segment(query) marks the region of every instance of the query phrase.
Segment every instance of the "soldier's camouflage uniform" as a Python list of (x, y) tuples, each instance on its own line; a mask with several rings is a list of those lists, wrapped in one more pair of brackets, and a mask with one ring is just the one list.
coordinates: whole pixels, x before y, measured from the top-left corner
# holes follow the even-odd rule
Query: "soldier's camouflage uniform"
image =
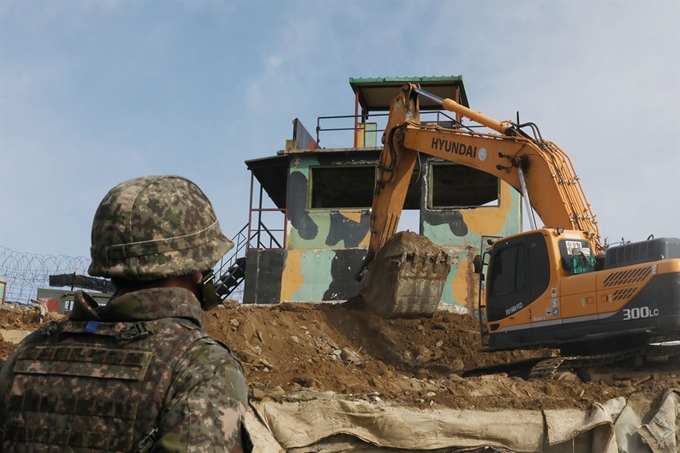
[[(122, 279), (133, 292), (121, 291), (103, 308), (83, 292), (78, 292), (68, 321), (47, 324), (20, 343), (0, 371), (0, 452), (223, 452), (248, 450), (243, 420), (247, 404), (247, 389), (240, 363), (227, 348), (209, 337), (203, 330), (203, 310), (218, 302), (209, 271), (234, 244), (222, 234), (210, 201), (192, 181), (176, 176), (147, 176), (126, 181), (111, 189), (99, 205), (93, 222), (90, 275)], [(203, 284), (195, 291), (156, 283), (175, 277), (191, 279), (196, 272), (204, 272)], [(135, 282), (152, 282), (141, 286)]]
[(0, 416), (0, 425), (4, 429), (3, 452), (107, 451), (137, 451), (138, 445), (146, 436), (154, 451), (201, 451), (228, 452), (240, 445), (239, 432), (247, 403), (247, 389), (240, 365), (229, 350), (208, 337), (202, 330), (203, 312), (199, 303), (189, 291), (179, 288), (156, 288), (124, 294), (97, 311), (86, 294), (78, 293), (74, 310), (68, 322), (50, 324), (26, 338), (15, 350), (3, 367), (0, 376), (0, 390), (4, 403)]

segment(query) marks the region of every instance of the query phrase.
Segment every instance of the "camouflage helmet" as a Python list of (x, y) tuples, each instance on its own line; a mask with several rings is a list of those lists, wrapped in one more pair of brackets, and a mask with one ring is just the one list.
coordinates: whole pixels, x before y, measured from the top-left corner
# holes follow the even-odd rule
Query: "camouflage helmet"
[(88, 271), (91, 276), (116, 277), (132, 280), (153, 280), (188, 274), (193, 271), (208, 271), (233, 247), (233, 243), (223, 235), (211, 203), (201, 189), (192, 182), (182, 177), (166, 175), (140, 177), (123, 182), (110, 190), (99, 205), (93, 221), (91, 237), (91, 264)]

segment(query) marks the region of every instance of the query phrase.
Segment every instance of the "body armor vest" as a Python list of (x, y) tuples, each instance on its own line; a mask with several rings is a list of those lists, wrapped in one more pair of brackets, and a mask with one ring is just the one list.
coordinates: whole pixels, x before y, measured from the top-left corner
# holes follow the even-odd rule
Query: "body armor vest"
[(42, 328), (42, 335), (19, 352), (13, 371), (13, 379), (8, 396), (2, 448), (4, 452), (70, 452), (100, 451), (119, 452), (144, 451), (153, 444), (153, 430), (164, 402), (168, 401), (167, 391), (173, 381), (178, 365), (192, 345), (203, 338), (210, 338), (200, 328), (187, 320), (167, 318), (153, 321), (121, 323), (107, 323), (95, 321), (52, 323)]

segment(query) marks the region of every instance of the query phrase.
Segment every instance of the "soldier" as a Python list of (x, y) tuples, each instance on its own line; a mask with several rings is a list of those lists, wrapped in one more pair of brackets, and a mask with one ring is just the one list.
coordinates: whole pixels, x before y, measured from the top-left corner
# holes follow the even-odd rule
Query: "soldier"
[(147, 176), (126, 181), (113, 188), (100, 203), (93, 220), (90, 275), (111, 278), (117, 290), (112, 299), (102, 308), (86, 293), (76, 292), (74, 308), (67, 321), (50, 323), (27, 337), (13, 352), (0, 371), (0, 452), (97, 451), (124, 452), (239, 452), (251, 449), (243, 423), (247, 404), (247, 389), (241, 365), (227, 347), (210, 338), (203, 330), (204, 311), (220, 303), (213, 286), (211, 268), (234, 244), (222, 234), (210, 201), (190, 180), (175, 176)]

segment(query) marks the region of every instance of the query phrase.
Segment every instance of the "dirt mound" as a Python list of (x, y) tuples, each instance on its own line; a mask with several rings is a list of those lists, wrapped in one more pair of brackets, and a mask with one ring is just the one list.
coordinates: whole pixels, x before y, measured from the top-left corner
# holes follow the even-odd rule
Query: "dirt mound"
[[(213, 337), (226, 343), (242, 359), (252, 397), (283, 399), (292, 392), (305, 388), (321, 391), (333, 391), (351, 398), (392, 401), (418, 407), (447, 407), (459, 409), (527, 409), (586, 408), (593, 402), (603, 402), (611, 398), (642, 393), (652, 401), (669, 388), (680, 387), (680, 377), (653, 375), (649, 378), (625, 381), (613, 386), (598, 382), (583, 383), (578, 380), (528, 381), (501, 374), (462, 379), (452, 371), (509, 362), (527, 358), (549, 356), (549, 350), (479, 353), (479, 324), (474, 316), (438, 311), (432, 318), (384, 320), (363, 309), (342, 304), (318, 304), (240, 305), (233, 301), (206, 313), (206, 329)], [(0, 310), (0, 328), (34, 330), (40, 327), (39, 314), (33, 310)], [(15, 345), (0, 340), (0, 361), (5, 360)]]
[(1, 333), (0, 335), (0, 364), (10, 355), (15, 346), (15, 344), (3, 340)]
[(403, 254), (435, 255), (442, 252), (442, 248), (436, 245), (427, 237), (411, 231), (401, 231), (394, 234), (385, 244), (380, 250), (377, 255), (376, 260), (391, 256), (397, 256)]
[(211, 335), (229, 345), (242, 358), (253, 398), (285, 398), (285, 394), (305, 387), (323, 391), (332, 391), (368, 400), (378, 398), (421, 407), (435, 406), (462, 409), (496, 409), (587, 408), (593, 401), (603, 402), (611, 398), (643, 391), (652, 399), (666, 389), (680, 385), (677, 376), (653, 376), (650, 380), (624, 381), (614, 386), (595, 382), (583, 383), (576, 379), (545, 381), (527, 381), (501, 374), (463, 379), (451, 371), (511, 362), (528, 358), (550, 356), (549, 350), (479, 353), (479, 324), (474, 316), (438, 311), (432, 318), (384, 320), (363, 309), (337, 304), (284, 304), (272, 306), (240, 306), (234, 303), (207, 313), (207, 329)]
[(30, 330), (34, 330), (40, 322), (40, 312), (32, 309), (8, 304), (6, 305), (0, 306), (0, 328), (3, 329)]
[(39, 327), (40, 315), (38, 311), (12, 305), (0, 305), (0, 363), (6, 359), (14, 348), (15, 344), (5, 340), (2, 334), (2, 330), (23, 330), (32, 331)]

